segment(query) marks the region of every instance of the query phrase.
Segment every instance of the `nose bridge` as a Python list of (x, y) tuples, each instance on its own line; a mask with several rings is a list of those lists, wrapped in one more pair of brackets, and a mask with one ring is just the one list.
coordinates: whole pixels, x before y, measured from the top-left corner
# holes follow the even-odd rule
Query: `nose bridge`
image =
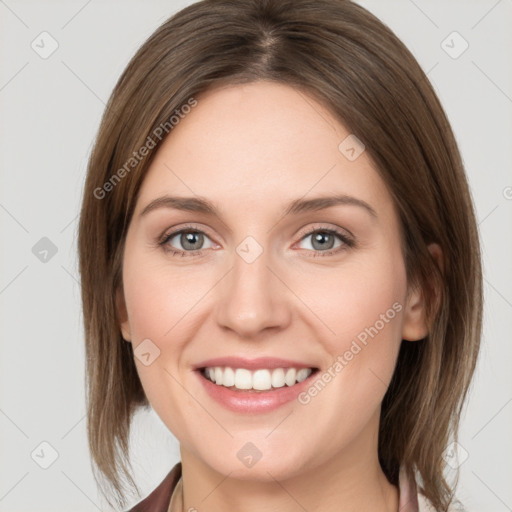
[(234, 249), (232, 269), (224, 282), (221, 303), (218, 310), (218, 322), (223, 326), (238, 332), (240, 336), (249, 337), (256, 335), (259, 331), (271, 327), (283, 327), (289, 319), (290, 312), (286, 300), (286, 294), (283, 284), (277, 279), (269, 268), (273, 266), (272, 257), (272, 252), (257, 241), (255, 237), (248, 236)]

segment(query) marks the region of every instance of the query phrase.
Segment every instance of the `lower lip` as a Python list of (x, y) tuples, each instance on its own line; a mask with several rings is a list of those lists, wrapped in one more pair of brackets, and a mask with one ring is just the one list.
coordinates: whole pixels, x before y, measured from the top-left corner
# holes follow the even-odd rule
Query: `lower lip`
[(315, 376), (317, 372), (313, 372), (307, 379), (290, 387), (286, 385), (271, 391), (247, 391), (230, 389), (224, 386), (215, 384), (202, 375), (201, 370), (196, 372), (203, 386), (210, 396), (219, 403), (232, 411), (242, 413), (261, 413), (273, 411), (283, 405), (294, 400), (306, 388), (311, 384), (311, 379)]

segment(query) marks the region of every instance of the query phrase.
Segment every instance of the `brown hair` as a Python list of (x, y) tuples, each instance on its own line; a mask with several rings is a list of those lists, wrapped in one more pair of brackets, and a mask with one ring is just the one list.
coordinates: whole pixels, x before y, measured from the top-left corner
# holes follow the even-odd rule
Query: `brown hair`
[[(122, 259), (125, 237), (141, 184), (161, 140), (155, 141), (155, 130), (164, 125), (170, 134), (169, 118), (192, 99), (215, 85), (271, 80), (300, 89), (327, 107), (362, 142), (391, 193), (399, 213), (403, 235), (403, 251), (409, 284), (421, 286), (428, 307), (429, 335), (417, 343), (402, 342), (396, 369), (382, 405), (379, 441), (379, 460), (390, 483), (397, 484), (399, 466), (420, 472), (423, 492), (436, 508), (445, 511), (454, 493), (443, 475), (445, 464), (442, 455), (450, 439), (456, 440), (460, 415), (475, 366), (481, 337), (482, 287), (480, 249), (473, 206), (457, 144), (441, 104), (422, 69), (401, 41), (384, 24), (362, 7), (347, 0), (205, 0), (186, 7), (161, 25), (140, 48), (122, 74), (108, 102), (90, 158), (84, 192), (78, 240), (86, 350), (88, 440), (93, 461), (120, 506), (125, 504), (123, 477), (136, 488), (129, 469), (128, 441), (132, 414), (137, 407), (149, 405), (136, 371), (131, 343), (123, 342), (116, 305), (116, 291), (122, 288)], [(435, 241), (444, 250), (441, 272), (426, 246)], [(131, 160), (144, 145), (149, 148), (143, 159)]]

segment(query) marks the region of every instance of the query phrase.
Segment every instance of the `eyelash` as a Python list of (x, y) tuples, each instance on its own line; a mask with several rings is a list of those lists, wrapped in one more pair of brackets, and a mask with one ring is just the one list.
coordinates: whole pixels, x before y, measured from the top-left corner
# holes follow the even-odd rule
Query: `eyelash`
[[(306, 249), (308, 251), (313, 253), (311, 257), (325, 257), (337, 254), (343, 251), (356, 246), (355, 240), (344, 233), (333, 228), (323, 228), (319, 227), (305, 233), (301, 236), (300, 240), (317, 233), (325, 233), (338, 236), (343, 245), (334, 249), (322, 251), (318, 251)], [(185, 232), (189, 232), (202, 234), (208, 237), (208, 234), (192, 225), (187, 225), (182, 228), (165, 235), (158, 240), (158, 245), (167, 253), (173, 254), (171, 256), (192, 257), (200, 256), (203, 254), (203, 250), (190, 251), (183, 251), (170, 248), (165, 245), (175, 236)]]

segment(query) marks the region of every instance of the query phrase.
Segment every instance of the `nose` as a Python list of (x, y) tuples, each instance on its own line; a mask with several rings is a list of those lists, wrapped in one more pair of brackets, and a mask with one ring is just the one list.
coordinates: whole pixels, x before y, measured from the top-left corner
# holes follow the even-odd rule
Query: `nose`
[(277, 266), (273, 265), (268, 253), (264, 250), (254, 261), (247, 260), (238, 253), (234, 251), (233, 260), (233, 268), (222, 281), (219, 291), (220, 295), (216, 311), (218, 325), (222, 328), (231, 330), (237, 333), (239, 337), (246, 339), (252, 339), (258, 336), (263, 330), (274, 330), (278, 331), (289, 325), (292, 314), (291, 309), (291, 303), (292, 293), (279, 273)]

